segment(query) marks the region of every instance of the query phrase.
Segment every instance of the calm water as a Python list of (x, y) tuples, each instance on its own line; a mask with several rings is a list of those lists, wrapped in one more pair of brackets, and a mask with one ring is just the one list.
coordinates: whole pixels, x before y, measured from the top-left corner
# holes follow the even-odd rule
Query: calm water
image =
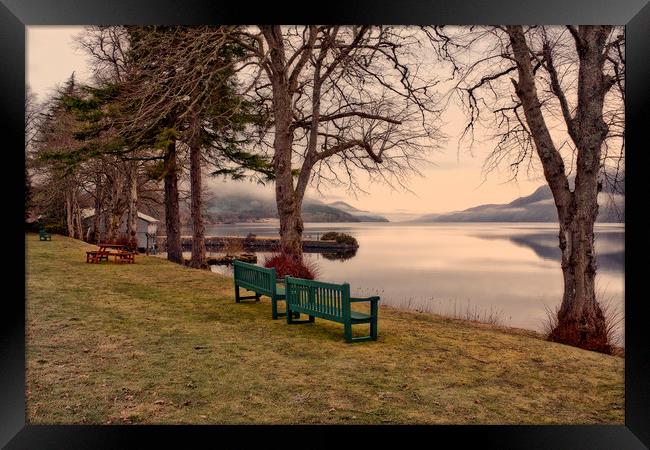
[[(545, 305), (553, 309), (560, 304), (562, 292), (562, 278), (557, 245), (557, 225), (544, 223), (403, 224), (397, 223), (307, 223), (304, 238), (314, 237), (328, 231), (341, 231), (354, 235), (360, 246), (355, 256), (345, 259), (317, 254), (305, 254), (317, 263), (320, 280), (338, 282), (349, 281), (353, 296), (381, 295), (381, 304), (446, 314), (470, 311), (472, 315), (484, 317), (497, 314), (500, 324), (538, 330), (545, 315)], [(601, 295), (622, 311), (624, 303), (624, 224), (604, 224), (596, 227), (596, 246), (599, 257), (597, 287)], [(259, 236), (278, 236), (278, 224), (235, 224), (208, 227), (206, 235), (245, 235), (251, 232)], [(214, 266), (212, 271), (229, 274), (231, 270), (224, 266)], [(261, 252), (258, 256), (261, 265), (265, 254)]]

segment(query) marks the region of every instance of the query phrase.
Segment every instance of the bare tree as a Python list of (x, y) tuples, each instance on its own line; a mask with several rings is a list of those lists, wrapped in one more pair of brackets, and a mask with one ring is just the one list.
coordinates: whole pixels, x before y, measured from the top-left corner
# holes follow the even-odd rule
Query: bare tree
[(41, 115), (40, 109), (37, 103), (35, 94), (27, 86), (25, 96), (25, 219), (27, 219), (32, 205), (32, 190), (30, 170), (32, 156), (34, 152), (34, 146), (39, 126)]
[[(473, 142), (475, 127), (482, 123), (495, 131), (496, 146), (487, 161), (488, 170), (507, 160), (515, 179), (521, 166), (527, 163), (529, 170), (538, 162), (555, 199), (560, 227), (559, 235), (564, 281), (564, 292), (557, 325), (549, 339), (588, 349), (606, 352), (610, 350), (602, 311), (595, 297), (595, 282), (597, 263), (594, 245), (594, 225), (598, 212), (598, 196), (604, 180), (617, 184), (618, 173), (624, 154), (624, 121), (623, 108), (625, 75), (624, 34), (622, 29), (609, 26), (543, 27), (504, 26), (457, 29), (434, 28), (427, 31), (440, 56), (451, 63), (458, 82), (452, 92), (458, 94), (468, 113), (469, 119), (462, 138)], [(611, 160), (615, 169), (611, 177)]]
[[(89, 55), (95, 86), (114, 86), (125, 82), (129, 74), (129, 43), (128, 34), (124, 26), (87, 26), (84, 31), (76, 39), (77, 45)], [(108, 180), (118, 183), (112, 187), (112, 206), (106, 209), (105, 223), (109, 223), (108, 230), (108, 239), (115, 239), (117, 231), (121, 225), (124, 209), (120, 204), (120, 199), (116, 195), (123, 195), (127, 200), (127, 234), (132, 242), (136, 241), (138, 209), (138, 161), (132, 158), (126, 166), (122, 176), (114, 172)], [(101, 208), (101, 185), (96, 184), (96, 218)], [(110, 165), (115, 164), (120, 155), (114, 156), (105, 155), (101, 157), (108, 165), (107, 170), (111, 169)]]
[(435, 147), (441, 136), (435, 125), (436, 119), (434, 82), (422, 77), (416, 51), (419, 47), (417, 29), (361, 26), (259, 26), (259, 29), (238, 30), (234, 38), (250, 54), (246, 64), (256, 64), (256, 70), (250, 69), (251, 93), (269, 113), (272, 130), (272, 149), (277, 209), (280, 220), (281, 252), (297, 260), (302, 258), (302, 226), (301, 207), (306, 189), (310, 183), (317, 186), (322, 182), (347, 183), (351, 190), (356, 188), (356, 170), (364, 170), (389, 183), (403, 185), (407, 173), (417, 172), (419, 164), (426, 161), (426, 151)]

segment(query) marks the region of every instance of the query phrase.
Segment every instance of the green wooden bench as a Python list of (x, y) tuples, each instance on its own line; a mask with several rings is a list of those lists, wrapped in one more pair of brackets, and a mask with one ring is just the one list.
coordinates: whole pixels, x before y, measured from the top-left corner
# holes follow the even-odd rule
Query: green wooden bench
[(39, 240), (42, 241), (51, 241), (51, 234), (46, 232), (44, 226), (42, 225), (40, 225), (39, 230)]
[[(272, 318), (276, 320), (279, 316), (283, 316), (287, 313), (279, 313), (277, 309), (277, 302), (285, 299), (285, 291), (283, 286), (277, 286), (278, 281), (283, 284), (284, 280), (276, 280), (276, 270), (272, 268), (264, 268), (256, 265), (234, 260), (233, 263), (235, 294), (235, 299), (238, 304), (241, 300), (252, 299), (259, 301), (261, 295), (267, 296), (271, 299), (272, 307)], [(255, 295), (242, 297), (239, 292), (240, 287), (244, 288), (255, 293)]]
[[(349, 283), (337, 284), (327, 283), (290, 277), (288, 275), (285, 279), (287, 314), (287, 323), (312, 323), (318, 317), (344, 324), (344, 335), (347, 342), (377, 340), (377, 332), (378, 304), (380, 297), (376, 296), (365, 298), (354, 298), (350, 296), (350, 287)], [(370, 335), (352, 338), (352, 325), (370, 323)], [(351, 310), (351, 304), (356, 302), (370, 302), (370, 314), (355, 311)], [(293, 316), (293, 312), (303, 313), (309, 316), (308, 320), (296, 321)]]

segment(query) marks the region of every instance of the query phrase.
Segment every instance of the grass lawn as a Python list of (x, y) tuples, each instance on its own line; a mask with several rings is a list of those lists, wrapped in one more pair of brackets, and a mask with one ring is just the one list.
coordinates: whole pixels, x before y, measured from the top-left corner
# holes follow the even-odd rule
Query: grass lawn
[(31, 424), (110, 423), (206, 423), (217, 424), (250, 423), (292, 424), (299, 423), (377, 423), (474, 424), (552, 423), (557, 424), (624, 423), (624, 359), (543, 341), (535, 333), (503, 329), (425, 314), (379, 307), (379, 341), (349, 344), (344, 342), (342, 325), (318, 319), (315, 324), (288, 326), (284, 318), (272, 321), (270, 301), (235, 304), (232, 279), (208, 272), (186, 268), (156, 257), (136, 256), (136, 264), (86, 264), (85, 251), (97, 247), (54, 234), (51, 242), (40, 242), (36, 234), (27, 234), (27, 422)]

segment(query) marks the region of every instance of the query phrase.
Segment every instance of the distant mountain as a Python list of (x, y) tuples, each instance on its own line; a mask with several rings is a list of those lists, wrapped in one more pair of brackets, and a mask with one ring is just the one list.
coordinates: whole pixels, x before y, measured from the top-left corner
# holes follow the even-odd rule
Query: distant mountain
[[(205, 202), (209, 220), (213, 222), (248, 222), (270, 218), (278, 218), (277, 209), (274, 199), (262, 197), (247, 193), (230, 193), (226, 195), (217, 195)], [(329, 205), (317, 200), (306, 199), (303, 204), (302, 213), (304, 222), (366, 222), (389, 221), (383, 217), (369, 214), (355, 208), (343, 202), (335, 202)]]
[(361, 222), (362, 220), (358, 217), (325, 204), (317, 201), (311, 201), (307, 200), (303, 203), (302, 212), (303, 221), (308, 222)]
[(351, 215), (356, 217), (362, 222), (389, 222), (389, 220), (382, 216), (374, 214), (369, 213), (369, 211), (360, 210), (342, 201), (338, 201), (327, 204), (330, 206)]
[(360, 210), (343, 201), (337, 201), (333, 202), (328, 204), (328, 205), (344, 211), (355, 212), (363, 213), (367, 213), (369, 211)]
[[(507, 204), (492, 204), (482, 205), (455, 212), (423, 215), (412, 222), (554, 222), (558, 220), (557, 212), (550, 188), (546, 185), (539, 188), (528, 196), (521, 197)], [(605, 189), (598, 195), (599, 211), (597, 222), (614, 223), (624, 221), (624, 195), (616, 194)]]

